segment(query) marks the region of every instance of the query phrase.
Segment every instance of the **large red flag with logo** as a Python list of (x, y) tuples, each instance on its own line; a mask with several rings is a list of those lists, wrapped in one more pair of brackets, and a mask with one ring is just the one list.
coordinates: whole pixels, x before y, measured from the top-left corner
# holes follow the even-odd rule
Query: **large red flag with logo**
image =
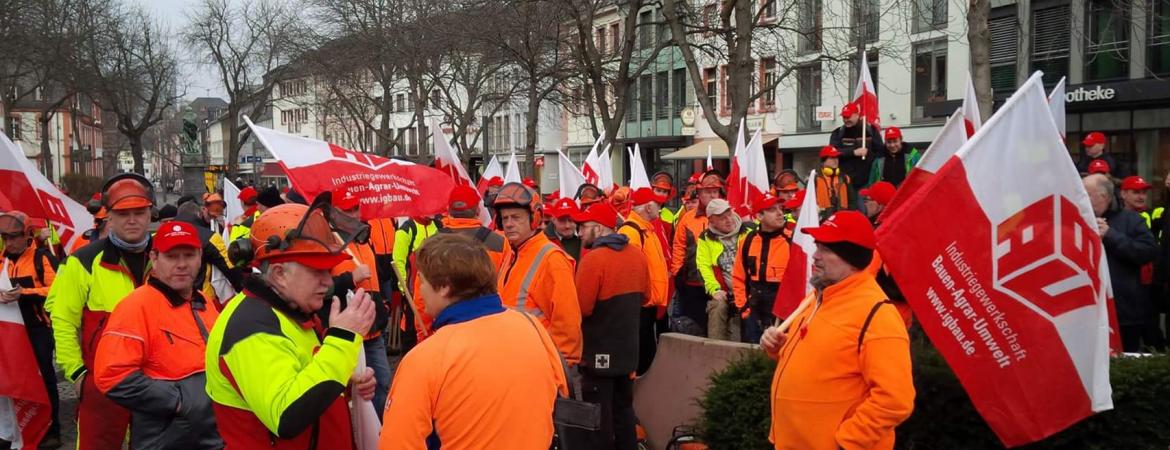
[(257, 138), (279, 161), (294, 187), (308, 200), (324, 192), (330, 192), (340, 187), (345, 188), (360, 198), (362, 219), (429, 216), (446, 211), (448, 197), (454, 186), (453, 180), (445, 173), (430, 167), (349, 150), (323, 141), (288, 134), (255, 125), (249, 119), (248, 123)]
[(31, 217), (48, 220), (59, 234), (65, 248), (71, 248), (75, 239), (81, 236), (82, 232), (92, 226), (93, 218), (86, 208), (63, 193), (37, 169), (35, 165), (24, 156), (23, 151), (6, 136), (0, 133), (0, 206), (25, 212)]
[(1049, 113), (1040, 73), (1035, 73), (941, 169), (877, 230), (878, 250), (932, 342), (949, 363), (982, 416), (1005, 445), (1017, 446), (1043, 439), (1091, 415), (1112, 408), (1109, 378), (1109, 313), (1106, 260), (1089, 199)]
[[(45, 386), (29, 340), (27, 336), (25, 326), (17, 303), (0, 304), (0, 402), (11, 402), (13, 417), (16, 427), (13, 439), (16, 444), (15, 448), (36, 448), (48, 430), (52, 417), (52, 412)], [(0, 289), (7, 290), (13, 288), (8, 275), (9, 263), (6, 259), (0, 266)]]

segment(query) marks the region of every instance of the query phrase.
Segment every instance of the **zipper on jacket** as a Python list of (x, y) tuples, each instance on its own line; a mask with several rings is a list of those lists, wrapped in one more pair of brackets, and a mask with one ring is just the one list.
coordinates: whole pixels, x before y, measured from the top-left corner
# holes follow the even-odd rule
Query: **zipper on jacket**
[(104, 328), (104, 325), (108, 317), (107, 316), (100, 319), (97, 327), (91, 336), (90, 343), (90, 350), (96, 350), (97, 337), (99, 336)]
[(174, 341), (172, 335), (169, 331), (163, 330), (163, 332), (169, 343), (173, 345)]

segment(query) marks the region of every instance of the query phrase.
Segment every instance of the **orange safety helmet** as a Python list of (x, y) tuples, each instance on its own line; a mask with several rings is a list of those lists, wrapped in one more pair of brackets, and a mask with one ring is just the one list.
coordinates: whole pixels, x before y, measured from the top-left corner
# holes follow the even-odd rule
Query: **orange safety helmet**
[(348, 259), (349, 255), (342, 253), (346, 245), (335, 234), (323, 210), (318, 208), (318, 202), (314, 202), (313, 207), (292, 203), (280, 205), (267, 210), (256, 220), (251, 229), (251, 242), (254, 253), (252, 260), (257, 263), (296, 262), (319, 270), (328, 269)]
[[(532, 217), (531, 224), (533, 229), (539, 228), (542, 222), (542, 210), (540, 197), (533, 190), (521, 183), (511, 182), (503, 185), (498, 192), (491, 207), (496, 210), (498, 218), (500, 210), (507, 208), (520, 208), (527, 209)], [(497, 225), (502, 229), (502, 222), (498, 221)]]

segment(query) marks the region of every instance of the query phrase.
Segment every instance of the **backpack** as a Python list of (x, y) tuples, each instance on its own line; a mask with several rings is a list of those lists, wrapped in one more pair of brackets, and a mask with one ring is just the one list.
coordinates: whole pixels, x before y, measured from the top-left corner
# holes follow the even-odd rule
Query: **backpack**
[(645, 241), (645, 231), (641, 229), (638, 225), (630, 221), (624, 221), (622, 225), (618, 227), (619, 231), (622, 227), (629, 227), (634, 229), (638, 233), (639, 237), (639, 247), (643, 246)]
[(34, 259), (33, 264), (37, 279), (41, 285), (45, 285), (44, 278), (44, 260), (47, 259), (50, 265), (55, 271), (60, 263), (53, 254), (44, 248), (37, 248), (34, 252)]
[(857, 346), (857, 353), (860, 354), (862, 344), (865, 335), (874, 317), (879, 309), (886, 304), (892, 304), (892, 301), (886, 299), (877, 303), (872, 307), (863, 324), (858, 337)]

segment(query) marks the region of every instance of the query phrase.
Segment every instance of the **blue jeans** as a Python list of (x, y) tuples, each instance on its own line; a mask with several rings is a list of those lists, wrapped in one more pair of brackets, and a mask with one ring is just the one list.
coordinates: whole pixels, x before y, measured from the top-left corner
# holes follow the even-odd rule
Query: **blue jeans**
[(384, 336), (364, 341), (364, 345), (367, 366), (373, 369), (376, 381), (376, 385), (373, 403), (379, 419), (381, 421), (384, 410), (392, 375), (389, 364)]

